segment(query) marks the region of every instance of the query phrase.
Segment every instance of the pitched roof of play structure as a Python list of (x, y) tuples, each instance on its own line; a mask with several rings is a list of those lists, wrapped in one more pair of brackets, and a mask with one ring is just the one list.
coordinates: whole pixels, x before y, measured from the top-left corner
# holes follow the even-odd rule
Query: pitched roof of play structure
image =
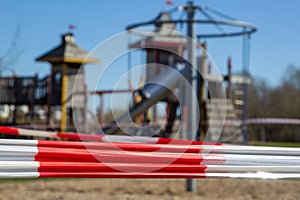
[(99, 59), (96, 58), (83, 49), (78, 46), (75, 42), (75, 39), (73, 34), (69, 32), (69, 33), (62, 35), (62, 40), (60, 45), (56, 47), (44, 54), (37, 58), (36, 61), (43, 61), (53, 63), (57, 63), (61, 62), (66, 63), (98, 63)]

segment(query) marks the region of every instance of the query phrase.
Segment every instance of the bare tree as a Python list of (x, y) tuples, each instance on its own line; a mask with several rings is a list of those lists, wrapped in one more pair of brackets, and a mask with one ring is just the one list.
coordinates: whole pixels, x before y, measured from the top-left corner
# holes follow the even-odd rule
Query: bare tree
[[(250, 87), (249, 92), (248, 106), (249, 110), (248, 115), (249, 118), (256, 117), (263, 117), (286, 118), (300, 118), (300, 68), (295, 66), (290, 65), (283, 74), (281, 84), (276, 87), (272, 88), (267, 86), (267, 83), (263, 80), (255, 80), (253, 85)], [(300, 137), (298, 133), (300, 132), (300, 126), (282, 125), (267, 125), (265, 131), (268, 135), (270, 140), (277, 141), (300, 141)], [(249, 127), (249, 132), (256, 136), (259, 129), (259, 127)]]
[(18, 60), (22, 52), (22, 50), (20, 46), (19, 41), (21, 30), (21, 26), (19, 25), (16, 29), (13, 35), (12, 40), (10, 45), (6, 51), (3, 55), (0, 55), (0, 76), (6, 70), (13, 70), (13, 66)]

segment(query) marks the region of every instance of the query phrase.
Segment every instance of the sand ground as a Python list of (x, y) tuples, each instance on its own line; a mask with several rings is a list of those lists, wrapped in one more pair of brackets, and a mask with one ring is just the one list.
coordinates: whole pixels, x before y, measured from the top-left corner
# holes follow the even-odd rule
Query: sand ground
[(37, 179), (39, 180), (21, 181), (10, 180), (0, 181), (0, 196), (2, 200), (25, 199), (43, 199), (47, 200), (54, 199), (65, 199), (69, 200), (86, 199), (92, 200), (97, 199), (111, 200), (112, 199), (128, 199), (136, 200), (143, 199), (148, 200), (153, 199), (172, 200), (182, 200), (187, 199), (192, 200), (197, 199), (241, 199), (245, 200), (252, 199), (278, 199), (282, 200), (287, 199), (300, 199), (300, 180), (271, 180), (249, 179), (199, 179), (196, 181), (197, 185), (196, 192), (185, 192), (185, 179), (49, 179)]

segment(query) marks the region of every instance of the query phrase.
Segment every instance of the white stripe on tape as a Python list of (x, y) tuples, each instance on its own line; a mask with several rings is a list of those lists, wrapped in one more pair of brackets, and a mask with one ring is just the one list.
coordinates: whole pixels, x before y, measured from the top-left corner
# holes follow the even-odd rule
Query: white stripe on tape
[(19, 135), (28, 136), (44, 137), (59, 138), (57, 135), (58, 134), (54, 132), (40, 131), (34, 130), (22, 129), (18, 129)]
[(38, 144), (38, 140), (30, 140), (14, 139), (0, 139), (0, 145), (21, 145), (32, 146), (36, 146)]
[(159, 138), (150, 137), (132, 136), (123, 136), (109, 135), (105, 135), (102, 140), (104, 141), (102, 142), (119, 142), (136, 143), (153, 143), (153, 144), (157, 143), (158, 139)]
[(41, 175), (40, 174), (39, 172), (10, 172), (12, 173), (6, 172), (0, 172), (0, 178), (37, 178)]

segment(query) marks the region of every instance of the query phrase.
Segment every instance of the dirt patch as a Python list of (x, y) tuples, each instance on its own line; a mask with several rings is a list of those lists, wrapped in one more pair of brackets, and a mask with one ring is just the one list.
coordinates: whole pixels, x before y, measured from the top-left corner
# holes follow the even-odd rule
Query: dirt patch
[(292, 199), (300, 199), (300, 181), (296, 180), (268, 180), (246, 179), (197, 179), (197, 192), (185, 192), (185, 179), (96, 179), (50, 179), (52, 180), (43, 179), (30, 181), (6, 181), (0, 182), (0, 195), (2, 200), (21, 199), (37, 199), (42, 200), (59, 199), (68, 200), (87, 199), (91, 200), (96, 199), (102, 199), (106, 200), (117, 199), (130, 199), (134, 200), (143, 199), (148, 200), (155, 199), (182, 200), (187, 199), (192, 200), (197, 199), (274, 199)]

